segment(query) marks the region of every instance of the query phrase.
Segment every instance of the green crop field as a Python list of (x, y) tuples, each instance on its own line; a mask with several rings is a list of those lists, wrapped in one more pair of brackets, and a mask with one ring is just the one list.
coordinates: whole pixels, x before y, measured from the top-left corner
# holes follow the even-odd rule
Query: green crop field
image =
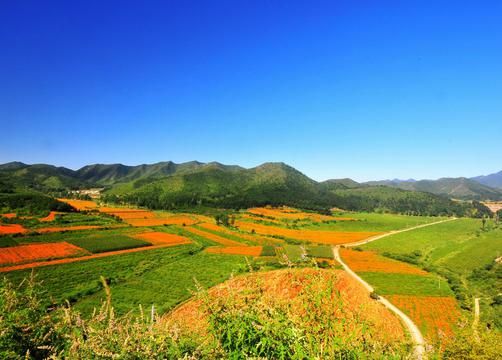
[(397, 230), (411, 227), (427, 223), (439, 221), (445, 219), (441, 217), (413, 216), (391, 214), (363, 213), (342, 212), (338, 213), (335, 213), (334, 216), (344, 217), (356, 219), (358, 221), (341, 221), (322, 223), (324, 222), (315, 223), (304, 226), (305, 229), (325, 230), (344, 231), (366, 231), (385, 232), (393, 230)]
[(100, 237), (102, 236), (85, 237), (69, 240), (67, 242), (84, 249), (92, 253), (99, 253), (112, 251), (129, 249), (148, 246), (152, 246), (148, 242), (126, 236), (122, 235), (114, 235), (112, 236), (108, 236)]
[[(105, 295), (100, 282), (100, 276), (106, 278), (110, 284), (114, 306), (118, 313), (123, 313), (137, 310), (140, 304), (145, 307), (154, 305), (159, 313), (163, 313), (182, 301), (188, 299), (195, 288), (195, 280), (207, 288), (225, 280), (234, 272), (246, 270), (244, 256), (210, 254), (202, 252), (200, 245), (192, 244), (109, 257), (78, 262), (38, 268), (33, 271), (42, 282), (53, 298), (60, 302), (68, 299), (85, 314), (90, 314), (94, 308), (99, 306)], [(31, 274), (31, 269), (5, 273), (6, 278), (17, 283)]]

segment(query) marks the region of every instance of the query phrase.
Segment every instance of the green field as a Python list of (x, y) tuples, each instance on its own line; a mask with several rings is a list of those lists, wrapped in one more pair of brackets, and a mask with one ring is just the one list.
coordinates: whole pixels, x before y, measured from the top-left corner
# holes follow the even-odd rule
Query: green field
[[(50, 295), (59, 302), (68, 299), (85, 314), (90, 314), (94, 308), (99, 306), (105, 295), (100, 282), (100, 276), (105, 277), (110, 284), (114, 307), (119, 314), (138, 309), (139, 304), (147, 308), (153, 304), (159, 313), (163, 313), (182, 301), (188, 299), (195, 288), (195, 280), (207, 288), (227, 279), (232, 272), (242, 271), (246, 269), (244, 257), (229, 255), (221, 255), (202, 253), (199, 245), (193, 244), (120, 255), (61, 265), (36, 268), (35, 273), (39, 280), (42, 280)], [(30, 275), (31, 269), (5, 273), (7, 279), (17, 282)]]
[(412, 216), (392, 214), (364, 213), (341, 212), (339, 213), (335, 213), (334, 216), (341, 217), (346, 217), (355, 219), (358, 221), (343, 221), (329, 222), (325, 223), (321, 222), (307, 225), (303, 228), (307, 229), (323, 230), (346, 231), (365, 231), (384, 232), (412, 227), (423, 224), (442, 220), (447, 218), (439, 217), (417, 216)]
[(67, 240), (67, 242), (84, 249), (92, 253), (100, 253), (112, 251), (129, 249), (148, 246), (152, 246), (148, 242), (126, 236), (122, 235), (115, 235), (111, 236), (107, 236), (101, 237), (102, 236), (83, 237), (75, 239)]

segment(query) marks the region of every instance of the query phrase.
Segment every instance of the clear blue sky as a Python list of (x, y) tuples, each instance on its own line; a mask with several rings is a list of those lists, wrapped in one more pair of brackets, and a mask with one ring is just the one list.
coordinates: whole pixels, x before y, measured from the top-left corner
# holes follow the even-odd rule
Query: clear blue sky
[(91, 163), (150, 163), (165, 160), (182, 161), (214, 161), (251, 167), (267, 161), (284, 161), (317, 180), (346, 177), (362, 180), (389, 178), (435, 178), (445, 176), (472, 176), (502, 170), (502, 3), (498, 1), (217, 1), (0, 1), (0, 163), (17, 160), (29, 163), (43, 162), (75, 168)]

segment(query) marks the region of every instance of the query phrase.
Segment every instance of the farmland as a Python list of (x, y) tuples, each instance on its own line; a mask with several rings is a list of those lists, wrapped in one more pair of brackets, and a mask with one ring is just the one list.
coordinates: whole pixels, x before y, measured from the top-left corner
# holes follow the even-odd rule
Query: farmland
[[(117, 313), (122, 314), (137, 310), (139, 305), (148, 306), (153, 304), (159, 314), (166, 313), (190, 297), (197, 285), (213, 286), (236, 274), (256, 269), (264, 271), (285, 267), (308, 267), (317, 266), (340, 269), (333, 257), (332, 246), (338, 244), (348, 244), (371, 238), (384, 232), (408, 228), (441, 220), (437, 218), (396, 215), (353, 213), (335, 213), (331, 216), (287, 208), (257, 208), (232, 212), (228, 216), (229, 225), (223, 225), (209, 215), (113, 207), (87, 202), (74, 204), (84, 209), (82, 212), (49, 214), (40, 219), (22, 220), (12, 217), (7, 221), (20, 221), (27, 227), (24, 234), (4, 236), (1, 240), (7, 257), (9, 251), (25, 246), (73, 246), (78, 252), (14, 261), (0, 269), (11, 281), (18, 282), (29, 274), (31, 266), (35, 268), (38, 278), (43, 281), (51, 297), (60, 303), (69, 300), (76, 309), (88, 315), (104, 298), (103, 288), (99, 280), (101, 276), (105, 278), (112, 292)], [(431, 343), (437, 342), (440, 331), (450, 334), (455, 325), (454, 317), (435, 312), (436, 306), (427, 307), (426, 300), (440, 308), (451, 307), (451, 314), (461, 314), (460, 308), (445, 277), (394, 257), (416, 251), (418, 246), (406, 243), (399, 247), (400, 253), (394, 251), (397, 247), (389, 238), (415, 237), (417, 232), (431, 232), (431, 227), (389, 236), (355, 249), (341, 249), (340, 253), (345, 262), (375, 288), (378, 293), (386, 297), (415, 320)], [(432, 259), (447, 261), (435, 253), (434, 241), (429, 241), (430, 249), (423, 242), (418, 247)], [(453, 256), (447, 260), (460, 268), (459, 259)], [(443, 223), (432, 227), (452, 227), (451, 223)], [(480, 233), (479, 238), (483, 239), (484, 233)]]

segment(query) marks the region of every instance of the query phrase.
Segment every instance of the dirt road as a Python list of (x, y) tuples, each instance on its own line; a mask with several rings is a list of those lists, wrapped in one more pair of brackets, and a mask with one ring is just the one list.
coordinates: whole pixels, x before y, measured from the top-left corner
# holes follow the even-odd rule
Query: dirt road
[[(414, 322), (410, 318), (394, 305), (382, 296), (377, 300), (398, 316), (403, 322), (407, 328), (415, 345), (414, 355), (416, 359), (423, 359), (425, 356), (425, 342), (422, 334), (420, 330)], [(350, 247), (361, 245), (396, 234), (421, 228), (455, 220), (456, 218), (449, 219), (421, 225), (405, 229), (393, 231), (372, 237), (356, 243), (348, 243), (343, 246)], [(340, 263), (346, 272), (353, 277), (360, 283), (370, 292), (374, 291), (373, 287), (356, 274), (348, 265), (343, 262), (339, 253), (339, 246), (335, 246), (333, 249), (333, 255), (336, 261)]]

